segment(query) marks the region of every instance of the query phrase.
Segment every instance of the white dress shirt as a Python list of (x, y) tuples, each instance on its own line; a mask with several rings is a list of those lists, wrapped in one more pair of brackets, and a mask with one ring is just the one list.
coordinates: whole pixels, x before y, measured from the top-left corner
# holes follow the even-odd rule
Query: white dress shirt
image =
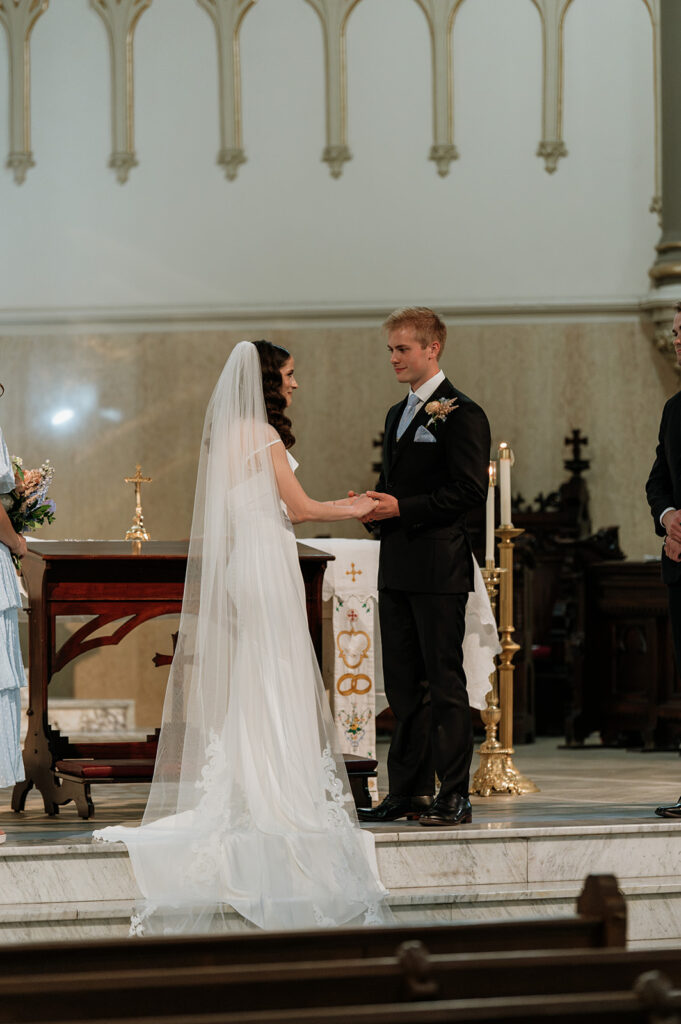
[(416, 405), (412, 419), (418, 414), (423, 406), (442, 383), (445, 379), (445, 372), (441, 370), (413, 392), (418, 396), (420, 402)]

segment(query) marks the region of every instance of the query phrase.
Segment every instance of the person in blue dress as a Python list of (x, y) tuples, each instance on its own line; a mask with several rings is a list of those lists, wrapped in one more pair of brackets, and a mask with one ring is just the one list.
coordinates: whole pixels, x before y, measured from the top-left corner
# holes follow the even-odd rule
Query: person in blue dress
[[(20, 558), (26, 556), (26, 543), (23, 536), (15, 532), (4, 508), (0, 503), (0, 789), (11, 785), (25, 778), (20, 743), (20, 729), (21, 711), (20, 688), (26, 685), (26, 681), (20, 647), (18, 627), (18, 609), (22, 606), (17, 576), (12, 559), (12, 554)], [(7, 494), (14, 489), (17, 483), (7, 447), (0, 429), (0, 496)], [(5, 841), (5, 834), (0, 831), (0, 842)]]

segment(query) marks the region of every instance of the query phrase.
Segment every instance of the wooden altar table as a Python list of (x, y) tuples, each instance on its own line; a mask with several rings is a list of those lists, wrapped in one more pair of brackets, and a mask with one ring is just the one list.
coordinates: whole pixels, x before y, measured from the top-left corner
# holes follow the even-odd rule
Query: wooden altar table
[[(81, 654), (102, 646), (116, 645), (138, 625), (157, 617), (181, 612), (188, 546), (186, 542), (144, 542), (140, 554), (127, 541), (31, 541), (22, 567), (29, 598), (29, 726), (24, 748), (25, 781), (15, 784), (11, 807), (18, 812), (24, 809), (27, 795), (34, 785), (41, 793), (47, 815), (56, 815), (60, 806), (73, 800), (81, 817), (88, 818), (94, 813), (89, 784), (148, 781), (153, 773), (157, 735), (151, 735), (143, 742), (72, 743), (48, 724), (48, 695), (51, 676)], [(322, 583), (325, 567), (334, 556), (300, 543), (298, 551), (305, 587), (309, 628), (317, 657), (321, 664), (322, 618)], [(57, 651), (55, 624), (57, 616), (92, 616)], [(355, 758), (347, 770), (360, 776), (353, 784), (354, 797), (365, 799), (367, 776), (373, 774), (375, 763)], [(92, 636), (112, 622), (116, 627), (107, 635)]]

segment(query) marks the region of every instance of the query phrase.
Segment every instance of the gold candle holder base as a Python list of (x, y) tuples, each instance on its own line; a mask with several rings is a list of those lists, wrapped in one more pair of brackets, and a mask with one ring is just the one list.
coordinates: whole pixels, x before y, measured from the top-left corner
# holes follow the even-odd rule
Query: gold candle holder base
[[(493, 784), (493, 791), (497, 793), (507, 793), (513, 796), (540, 792), (539, 788), (529, 779), (516, 770), (512, 761), (513, 750), (502, 750), (501, 765), (497, 760), (494, 765)], [(491, 795), (491, 791), (479, 794), (485, 796)]]
[(481, 797), (487, 797), (496, 794), (520, 795), (539, 791), (533, 782), (517, 772), (512, 763), (513, 750), (503, 749), (498, 743), (498, 749), (484, 751), (481, 745), (478, 751), (481, 761), (475, 774), (471, 788), (471, 792)]

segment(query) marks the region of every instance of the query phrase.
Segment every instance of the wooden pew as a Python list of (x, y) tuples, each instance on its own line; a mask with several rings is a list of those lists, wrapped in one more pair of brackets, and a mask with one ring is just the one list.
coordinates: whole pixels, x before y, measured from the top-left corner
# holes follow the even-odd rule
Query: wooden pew
[[(20, 1022), (128, 1022), (231, 1024), (242, 1021), (326, 1020), (380, 1021), (497, 1020), (550, 1019), (577, 1019), (612, 1019), (616, 1011), (622, 1020), (643, 1020), (642, 1010), (665, 1007), (657, 991), (641, 986), (641, 977), (661, 970), (666, 980), (666, 1009), (681, 1008), (681, 949), (634, 951), (561, 951), (549, 954), (517, 953), (434, 956), (412, 946), (402, 947), (394, 957), (346, 961), (208, 967), (174, 970), (75, 973), (63, 978), (47, 975), (26, 979), (0, 979), (0, 1020), (5, 1024)], [(657, 1024), (666, 1019), (658, 1013)]]
[(446, 924), (353, 928), (279, 933), (256, 931), (230, 934), (106, 940), (97, 942), (30, 943), (0, 947), (0, 974), (4, 977), (48, 971), (54, 974), (147, 967), (172, 970), (181, 966), (196, 966), (348, 959), (391, 956), (402, 942), (423, 941), (432, 954), (459, 954), (501, 950), (533, 950), (624, 947), (626, 943), (626, 906), (613, 875), (587, 876), (573, 916)]

